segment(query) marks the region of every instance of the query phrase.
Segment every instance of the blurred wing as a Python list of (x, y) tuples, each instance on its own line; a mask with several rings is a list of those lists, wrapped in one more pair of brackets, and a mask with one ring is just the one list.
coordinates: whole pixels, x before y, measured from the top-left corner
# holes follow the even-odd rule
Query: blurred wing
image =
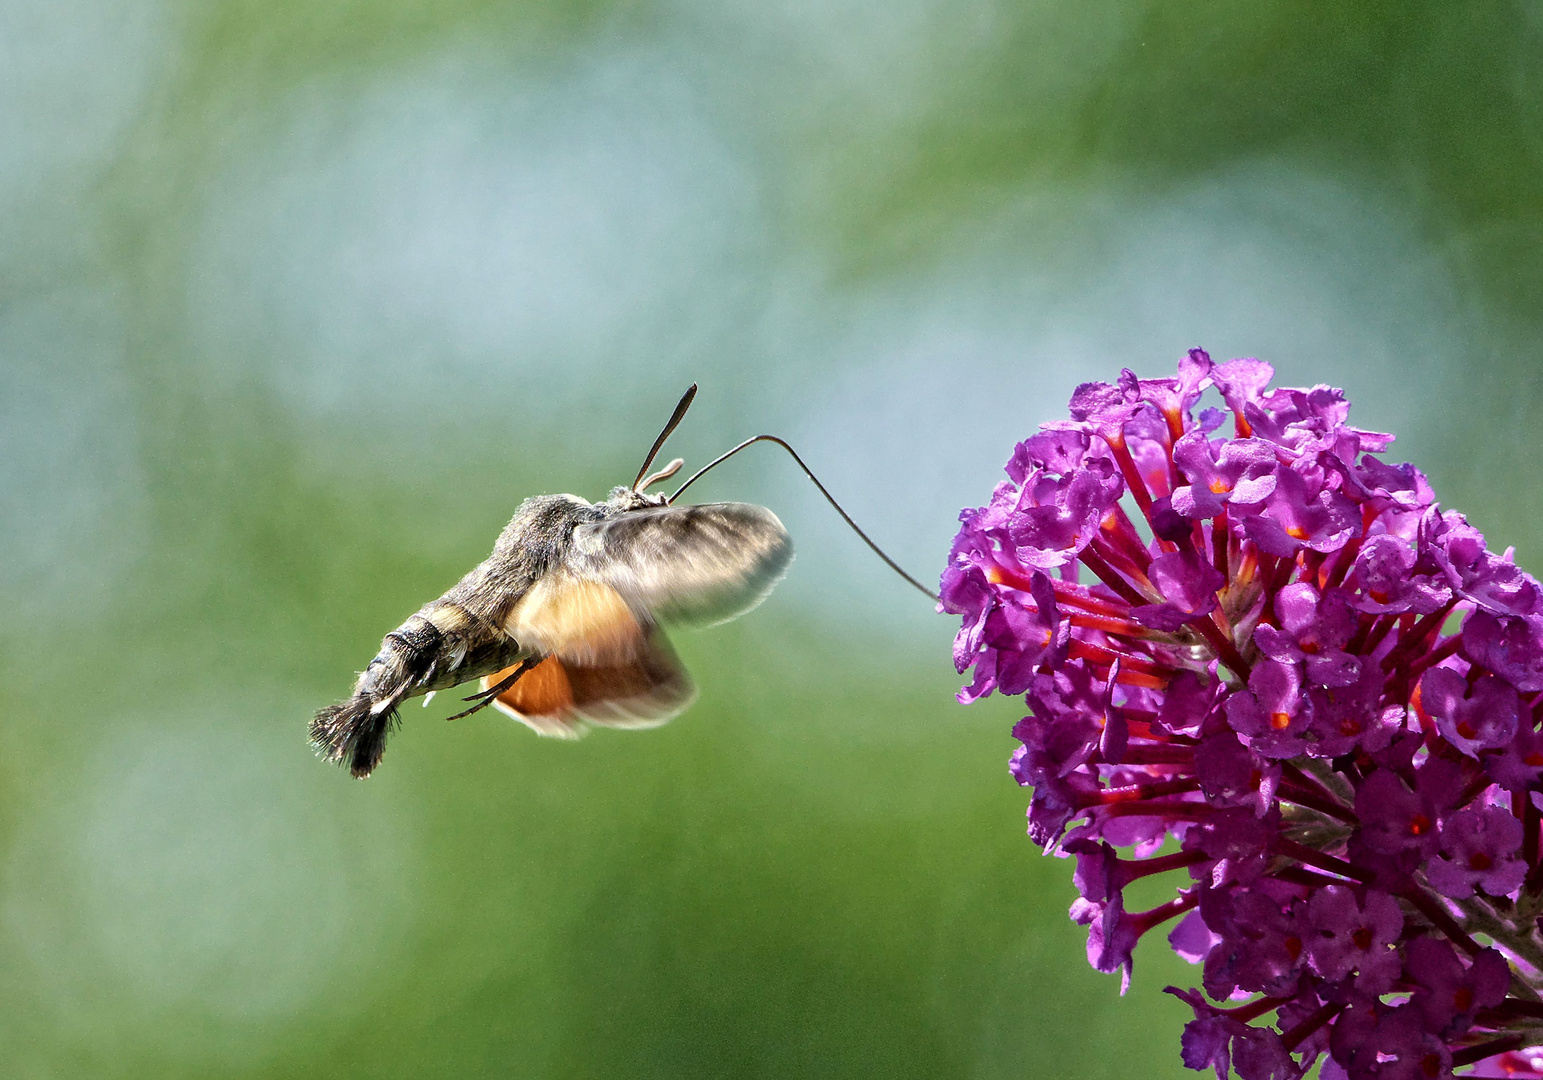
[(697, 505), (648, 507), (575, 528), (569, 557), (576, 574), (605, 582), (630, 603), (666, 621), (711, 624), (737, 617), (760, 603), (786, 571), (793, 555), (791, 541), (780, 520), (769, 509), (745, 503), (719, 503)]
[[(578, 664), (554, 655), (545, 658), (493, 701), (496, 707), (545, 736), (572, 739), (582, 736), (588, 724), (619, 728), (650, 728), (664, 723), (686, 708), (696, 696), (693, 685), (662, 632), (655, 627), (645, 636), (643, 649), (630, 661), (593, 665)], [(483, 688), (492, 688), (508, 674), (507, 670), (482, 678)]]
[(551, 654), (566, 662), (595, 667), (623, 663), (642, 655), (648, 648), (643, 622), (626, 600), (614, 588), (603, 582), (559, 571), (550, 573), (538, 580), (511, 609), (504, 622), (504, 631), (524, 649), (537, 654)]

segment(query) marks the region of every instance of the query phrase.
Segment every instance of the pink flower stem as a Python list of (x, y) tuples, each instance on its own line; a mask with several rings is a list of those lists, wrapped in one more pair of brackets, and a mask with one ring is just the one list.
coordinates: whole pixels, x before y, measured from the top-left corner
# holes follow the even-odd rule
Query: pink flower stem
[(1523, 1035), (1517, 1034), (1503, 1037), (1457, 1051), (1452, 1054), (1452, 1064), (1454, 1068), (1478, 1062), (1495, 1055), (1519, 1048), (1524, 1042)]
[[(1313, 792), (1337, 805), (1343, 810), (1349, 810), (1320, 780), (1296, 765), (1288, 761), (1282, 763), (1282, 775), (1299, 787)], [(1352, 814), (1351, 823), (1359, 823)]]
[(1168, 435), (1166, 442), (1166, 449), (1175, 486), (1181, 483), (1177, 469), (1172, 460), (1172, 445), (1185, 434), (1184, 419), (1184, 411), (1179, 408), (1177, 404), (1172, 404), (1159, 410), (1163, 416), (1167, 425)]
[(1066, 617), (1072, 626), (1099, 630), (1105, 633), (1137, 639), (1152, 639), (1157, 636), (1155, 632), (1127, 619), (1114, 618), (1106, 616), (1069, 613)]
[(1372, 629), (1376, 623), (1376, 618), (1369, 613), (1361, 612), (1358, 616), (1358, 626), (1344, 650), (1354, 655), (1364, 655), (1367, 651), (1365, 643)]
[(1311, 1034), (1327, 1023), (1348, 1006), (1348, 1002), (1331, 1002), (1320, 1007), (1290, 1029), (1282, 1034), (1282, 1043), (1287, 1052), (1291, 1051)]
[(1534, 895), (1543, 890), (1543, 851), (1539, 851), (1543, 844), (1539, 839), (1541, 815), (1529, 792), (1514, 797), (1524, 800), (1523, 817), (1524, 836), (1523, 853), (1530, 867), (1523, 884), (1523, 891)]
[(1513, 795), (1513, 812), (1520, 810), (1519, 815), (1524, 826), (1523, 855), (1529, 866), (1535, 867), (1539, 865), (1540, 851), (1540, 813), (1529, 792), (1525, 792)]
[(1298, 577), (1299, 581), (1308, 582), (1316, 586), (1320, 570), (1324, 563), (1325, 557), (1322, 553), (1311, 550), (1307, 550), (1300, 553), (1298, 563), (1300, 570)]
[(1349, 541), (1343, 549), (1337, 553), (1326, 577), (1322, 578), (1321, 584), (1324, 589), (1335, 588), (1342, 584), (1358, 555), (1365, 537), (1366, 530), (1376, 519), (1376, 513), (1367, 507), (1363, 512), (1363, 531)]
[(1143, 596), (1128, 582), (1122, 577), (1100, 556), (1089, 546), (1080, 553), (1079, 558), (1097, 578), (1128, 602), (1134, 606), (1144, 606), (1151, 602)]
[(1126, 552), (1101, 537), (1095, 537), (1083, 552), (1091, 551), (1102, 558), (1113, 570), (1140, 590), (1145, 598), (1142, 602), (1149, 604), (1157, 601), (1158, 591), (1152, 585), (1143, 567)]
[(1195, 907), (1200, 900), (1200, 890), (1197, 889), (1151, 909), (1131, 916), (1132, 921), (1136, 928), (1138, 937), (1162, 923)]
[[(1154, 800), (1171, 795), (1188, 793), (1199, 789), (1199, 778), (1188, 777), (1173, 780), (1115, 788), (1101, 789), (1083, 796), (1077, 802), (1078, 807), (1097, 806), (1111, 807), (1115, 805)], [(1195, 807), (1206, 805), (1197, 803), (1187, 803), (1183, 805)]]
[(1277, 842), (1279, 852), (1304, 863), (1343, 877), (1363, 882), (1371, 882), (1376, 875), (1360, 869), (1343, 860), (1290, 839), (1280, 838)]
[(1279, 558), (1266, 584), (1266, 593), (1273, 603), (1274, 597), (1287, 585), (1297, 565), (1294, 559)]
[(1440, 608), (1421, 618), (1409, 630), (1407, 634), (1402, 634), (1400, 642), (1382, 661), (1383, 670), (1391, 670), (1396, 666), (1407, 661), (1419, 650), (1425, 646), (1426, 638), (1440, 627), (1459, 601), (1455, 598)]
[(1073, 638), (1069, 645), (1069, 655), (1076, 658), (1084, 659), (1107, 665), (1119, 662), (1122, 668), (1148, 675), (1170, 678), (1177, 673), (1177, 669), (1161, 664), (1150, 658), (1122, 652), (1117, 652), (1099, 645)]
[(1389, 614), (1384, 614), (1377, 619), (1364, 644), (1357, 651), (1359, 655), (1369, 656), (1376, 651), (1388, 634), (1398, 622), (1396, 616)]
[(1354, 813), (1332, 798), (1326, 798), (1310, 790), (1302, 789), (1293, 784), (1283, 780), (1281, 791), (1281, 798), (1315, 810), (1351, 825), (1359, 825), (1359, 820)]
[(1208, 856), (1202, 851), (1196, 850), (1188, 852), (1175, 852), (1168, 855), (1141, 860), (1119, 860), (1127, 882), (1173, 870), (1186, 868), (1208, 860)]
[(1229, 561), (1236, 562), (1237, 568), (1233, 575), (1233, 581), (1235, 585), (1250, 585), (1260, 576), (1260, 568), (1257, 551), (1251, 542), (1244, 542), (1238, 546), (1238, 558)]
[(1175, 800), (1148, 802), (1123, 802), (1092, 808), (1099, 810), (1106, 817), (1143, 816), (1161, 817), (1166, 819), (1198, 821), (1213, 815), (1214, 809), (1209, 804)]
[(1122, 758), (1121, 764), (1138, 765), (1177, 765), (1194, 766), (1194, 751), (1192, 747), (1176, 745), (1128, 745)]
[(1399, 893), (1455, 944), (1471, 955), (1477, 956), (1483, 948), (1465, 931), (1437, 900), (1418, 886), (1412, 886)]
[(1221, 661), (1245, 682), (1249, 675), (1251, 668), (1238, 651), (1237, 647), (1225, 634), (1216, 622), (1207, 618), (1201, 618), (1190, 624), (1212, 647)]
[(1126, 445), (1122, 434), (1106, 439), (1127, 486), (1141, 511), (1150, 524), (1152, 507), (1152, 498)]
[(1467, 784), (1461, 792), (1454, 806), (1459, 807), (1466, 806), (1479, 796), (1492, 785), (1492, 780), (1481, 770), (1470, 778)]
[(1455, 634), (1443, 640), (1440, 644), (1409, 666), (1409, 678), (1411, 683), (1430, 667), (1453, 655), (1461, 645), (1461, 636)]
[(1224, 577), (1230, 580), (1228, 565), (1229, 530), (1227, 511), (1224, 506), (1213, 519), (1211, 536), (1212, 560), (1215, 567)]
[[(1128, 616), (1129, 608), (1089, 594), (1085, 586), (1057, 579), (1050, 579), (1058, 602), (1068, 607), (1079, 608), (1090, 613), (1119, 618)], [(1029, 584), (1026, 580), (1022, 586), (1023, 591), (1028, 591)]]
[(1543, 1002), (1528, 1001), (1513, 997), (1507, 997), (1496, 1007), (1480, 1011), (1475, 1018), (1488, 1026), (1499, 1026), (1508, 1020), (1521, 1016), (1537, 1019), (1543, 1019)]
[(1241, 1022), (1247, 1023), (1295, 999), (1291, 997), (1264, 997), (1232, 1009), (1217, 1009), (1216, 1012)]
[(1144, 572), (1151, 565), (1152, 557), (1146, 546), (1124, 508), (1117, 501), (1111, 509), (1110, 516), (1114, 523), (1113, 528), (1105, 528), (1106, 539), (1110, 544), (1123, 552)]
[(1319, 888), (1330, 885), (1354, 885), (1348, 879), (1333, 877), (1293, 864), (1288, 864), (1268, 875), (1282, 881), (1311, 888)]

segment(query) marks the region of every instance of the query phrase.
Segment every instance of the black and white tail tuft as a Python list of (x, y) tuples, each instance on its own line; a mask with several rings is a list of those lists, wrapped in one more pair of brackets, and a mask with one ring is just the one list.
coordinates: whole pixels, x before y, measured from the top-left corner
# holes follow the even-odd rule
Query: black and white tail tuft
[(323, 708), (317, 713), (310, 726), (311, 740), (319, 755), (332, 762), (346, 764), (354, 777), (366, 778), (381, 761), (388, 736), (399, 720), (395, 703), (386, 708), (374, 711), (376, 704), (368, 694), (356, 693), (353, 697), (342, 703)]

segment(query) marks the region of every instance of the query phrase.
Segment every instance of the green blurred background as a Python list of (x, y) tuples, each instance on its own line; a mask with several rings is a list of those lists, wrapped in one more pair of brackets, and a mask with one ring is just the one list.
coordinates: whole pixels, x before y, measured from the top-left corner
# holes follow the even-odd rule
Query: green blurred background
[(703, 392), (671, 448), (695, 462), (763, 429), (787, 435), (876, 537), (926, 579), (939, 570), (959, 506), (985, 500), (1013, 441), (1060, 412), (1073, 385), (1129, 367), (1164, 374), (1188, 345), (1274, 360), (1284, 383), (1345, 385), (1361, 425), (1394, 430), (1444, 498), (1537, 570), (1542, 562), (1536, 422), (1543, 389), (1543, 4), (893, 0), (580, 0), (568, 4), (471, 0), (4, 0), (0, 8), (0, 774), (0, 1069), (22, 1077), (1035, 1077), (1176, 1076), (1182, 1008), (1160, 988), (1195, 976), (1156, 939), (1143, 944), (1131, 995), (1086, 968), (1067, 863), (1042, 858), (1022, 834), (1025, 796), (1006, 775), (1014, 702), (954, 705), (949, 623), (875, 561), (773, 450), (736, 459), (694, 493), (770, 504), (801, 550), (784, 586), (746, 620), (679, 640), (702, 700), (669, 728), (554, 745), (490, 712), (446, 726), (451, 701), (410, 711), (380, 773), (361, 784), (310, 756), (303, 729), (314, 708), (342, 696), (385, 632), (482, 558), (521, 497), (624, 483), (686, 382)]

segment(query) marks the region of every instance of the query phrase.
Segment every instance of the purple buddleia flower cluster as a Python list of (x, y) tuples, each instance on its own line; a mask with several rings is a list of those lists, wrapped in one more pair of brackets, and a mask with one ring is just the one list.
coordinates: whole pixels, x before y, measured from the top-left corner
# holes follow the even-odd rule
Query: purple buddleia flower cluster
[[(1010, 771), (1032, 791), (1028, 835), (1048, 852), (1076, 860), (1073, 920), (1087, 928), (1090, 963), (1129, 982), (1137, 941), (1164, 925), (1173, 950), (1201, 967), (1199, 989), (1168, 988), (1194, 1010), (1180, 1041), (1185, 1065), (1254, 1080), (1298, 1078), (1322, 1058), (1322, 1078), (1439, 1079), (1476, 1064), (1478, 1076), (1543, 1077), (1543, 883), (1539, 804), (1543, 782), (1543, 589), (1455, 512), (1441, 510), (1419, 469), (1380, 460), (1393, 437), (1350, 427), (1348, 401), (1337, 388), (1271, 388), (1272, 367), (1251, 358), (1219, 364), (1193, 349), (1173, 377), (1081, 385), (1062, 419), (1017, 445), (987, 506), (965, 511), (941, 585), (942, 610), (962, 616), (953, 659), (973, 679), (958, 695), (965, 704), (994, 692), (1026, 698)], [(1146, 910), (1126, 910), (1126, 888), (1158, 874), (1176, 882), (1170, 899)], [(1195, 409), (1212, 390), (1218, 407)]]

